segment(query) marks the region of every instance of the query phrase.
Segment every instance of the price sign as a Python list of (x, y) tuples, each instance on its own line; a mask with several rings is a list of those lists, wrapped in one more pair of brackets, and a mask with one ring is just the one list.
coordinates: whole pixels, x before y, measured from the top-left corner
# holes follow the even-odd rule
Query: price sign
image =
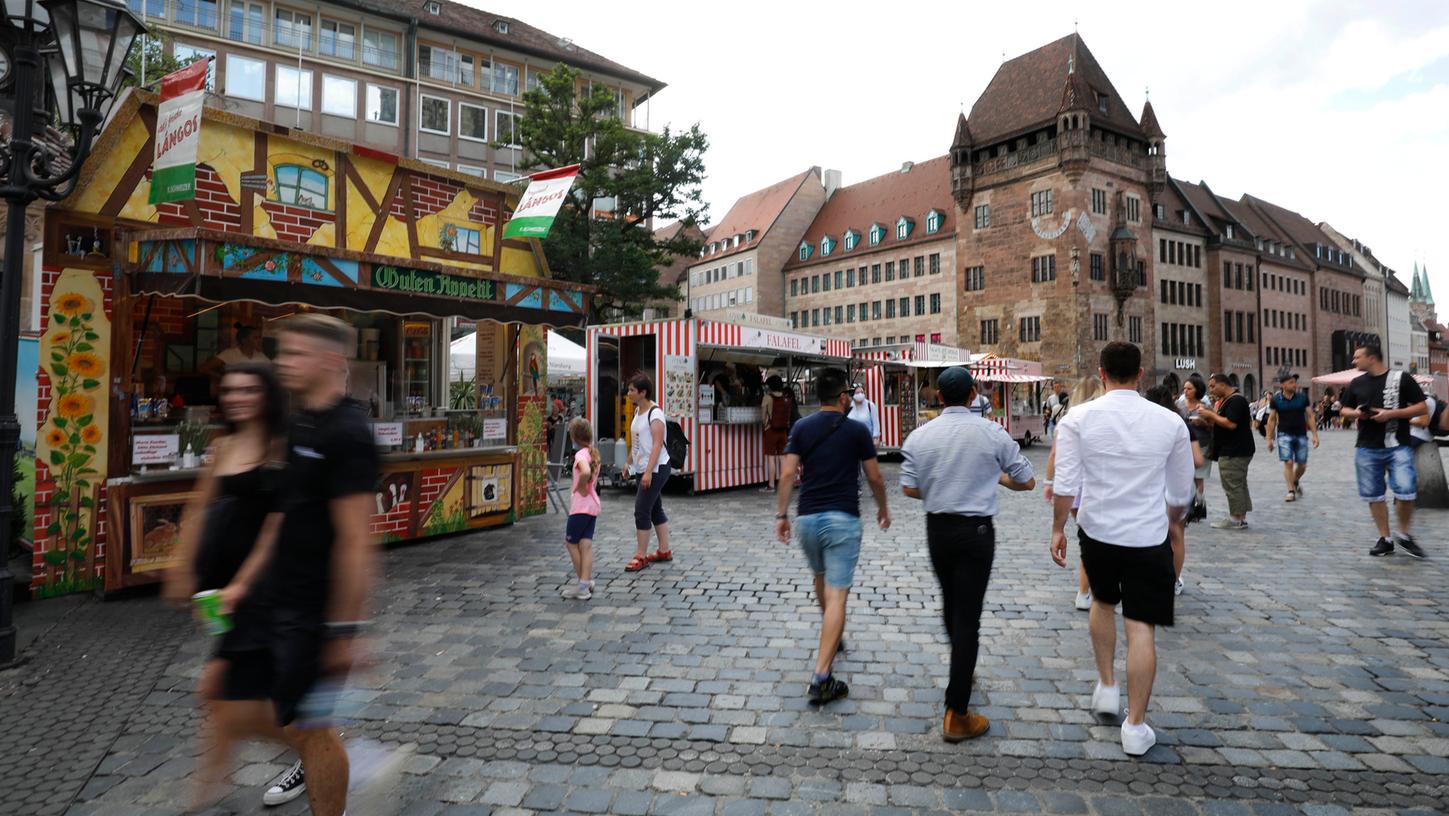
[(386, 422), (384, 423), (373, 423), (372, 427), (376, 446), (381, 447), (400, 447), (403, 443), (403, 424), (398, 422)]
[(490, 418), (485, 418), (483, 424), (483, 437), (486, 439), (504, 439), (507, 435), (507, 418), (501, 418), (494, 419)]
[(171, 464), (177, 458), (179, 450), (179, 436), (174, 434), (147, 434), (134, 436), (132, 446), (132, 463), (136, 465), (163, 464)]

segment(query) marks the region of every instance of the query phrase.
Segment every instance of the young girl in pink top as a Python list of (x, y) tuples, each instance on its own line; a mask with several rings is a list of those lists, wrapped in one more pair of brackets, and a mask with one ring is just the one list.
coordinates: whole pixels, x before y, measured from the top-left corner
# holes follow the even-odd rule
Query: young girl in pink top
[(593, 443), (593, 432), (589, 420), (576, 416), (567, 426), (570, 438), (577, 449), (573, 464), (573, 480), (570, 495), (570, 507), (565, 536), (566, 545), (578, 578), (577, 586), (564, 589), (562, 597), (588, 601), (592, 596), (592, 544), (597, 518), (601, 508), (597, 487), (600, 457)]

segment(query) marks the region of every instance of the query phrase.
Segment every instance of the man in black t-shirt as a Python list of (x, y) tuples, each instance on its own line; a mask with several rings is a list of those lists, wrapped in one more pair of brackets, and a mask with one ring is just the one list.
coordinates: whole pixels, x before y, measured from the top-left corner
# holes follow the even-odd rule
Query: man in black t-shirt
[(1203, 405), (1198, 414), (1215, 426), (1213, 441), (1213, 458), (1218, 461), (1221, 483), (1229, 504), (1229, 517), (1212, 523), (1212, 528), (1240, 530), (1247, 529), (1246, 514), (1253, 509), (1247, 482), (1247, 473), (1256, 448), (1251, 425), (1251, 409), (1248, 402), (1224, 374), (1216, 373), (1209, 378), (1209, 390), (1216, 404), (1216, 410)]
[(870, 431), (863, 423), (850, 421), (846, 414), (852, 398), (844, 373), (830, 368), (817, 374), (816, 385), (821, 407), (820, 411), (795, 423), (789, 435), (782, 475), (779, 481), (776, 534), (782, 543), (789, 543), (791, 531), (788, 509), (794, 483), (788, 475), (801, 471), (801, 492), (798, 509), (799, 543), (814, 576), (815, 589), (822, 614), (820, 646), (814, 675), (807, 692), (811, 702), (817, 704), (848, 696), (848, 686), (832, 674), (833, 659), (838, 650), (844, 626), (846, 603), (860, 551), (862, 532), (859, 503), (859, 475), (862, 468), (876, 500), (878, 525), (884, 530), (891, 526), (884, 485)]
[[(1345, 388), (1341, 400), (1343, 417), (1358, 420), (1355, 457), (1357, 486), (1360, 497), (1368, 503), (1380, 537), (1370, 552), (1373, 557), (1393, 554), (1396, 542), (1411, 557), (1424, 558), (1424, 553), (1411, 534), (1416, 488), (1416, 473), (1409, 421), (1427, 412), (1426, 396), (1413, 377), (1402, 371), (1391, 371), (1383, 361), (1381, 349), (1375, 345), (1363, 345), (1354, 350), (1354, 366), (1362, 373)], [(1399, 532), (1391, 535), (1386, 502), (1386, 486), (1394, 495)]]
[(1301, 481), (1306, 471), (1310, 440), (1313, 448), (1318, 448), (1319, 439), (1313, 408), (1307, 394), (1298, 389), (1298, 374), (1286, 373), (1280, 377), (1281, 392), (1270, 397), (1266, 434), (1268, 451), (1276, 450), (1283, 465), (1287, 493), (1284, 501), (1292, 502), (1303, 496)]

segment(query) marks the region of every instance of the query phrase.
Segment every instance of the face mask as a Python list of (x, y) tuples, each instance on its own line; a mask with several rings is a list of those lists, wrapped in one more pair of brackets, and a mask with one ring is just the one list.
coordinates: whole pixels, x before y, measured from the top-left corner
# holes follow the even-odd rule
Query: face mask
[(853, 395), (854, 402), (860, 403), (865, 400), (865, 395), (862, 393), (857, 393)]

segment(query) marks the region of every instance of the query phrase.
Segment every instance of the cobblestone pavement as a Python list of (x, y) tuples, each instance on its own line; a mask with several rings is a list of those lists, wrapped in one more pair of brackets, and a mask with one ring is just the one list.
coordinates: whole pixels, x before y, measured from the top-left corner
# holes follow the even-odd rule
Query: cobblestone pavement
[[(800, 554), (770, 540), (771, 499), (756, 490), (666, 499), (675, 531), (675, 562), (623, 574), (632, 535), (627, 496), (607, 493), (600, 527), (598, 593), (590, 603), (559, 599), (569, 573), (557, 514), (509, 528), (389, 551), (374, 670), (361, 679), (354, 730), (413, 751), (397, 793), (408, 815), (542, 813), (682, 814), (1019, 812), (1129, 814), (1443, 813), (1449, 791), (1449, 624), (1443, 607), (1449, 562), (1449, 512), (1424, 511), (1418, 528), (1432, 560), (1370, 559), (1371, 525), (1352, 488), (1351, 434), (1332, 433), (1312, 459), (1304, 501), (1284, 504), (1277, 462), (1259, 453), (1250, 476), (1258, 508), (1246, 533), (1193, 527), (1177, 627), (1159, 634), (1159, 675), (1149, 716), (1161, 743), (1140, 761), (1122, 756), (1115, 727), (1098, 725), (1085, 709), (1093, 677), (1085, 614), (1072, 610), (1073, 575), (1050, 565), (1046, 552), (1048, 517), (1040, 493), (1004, 495), (996, 564), (983, 623), (977, 700), (994, 725), (982, 740), (949, 747), (938, 738), (947, 653), (919, 509), (893, 491), (894, 528), (868, 532), (837, 672), (851, 683), (851, 698), (815, 711), (804, 701), (818, 619)], [(147, 598), (81, 606), (31, 647), (21, 668), (0, 674), (0, 813), (146, 814), (176, 812), (195, 759), (196, 710), (191, 695), (206, 646), (184, 617)], [(259, 813), (262, 786), (291, 761), (280, 749), (248, 746), (217, 813)], [(1215, 477), (1208, 488), (1211, 509), (1225, 507)], [(275, 812), (305, 813), (304, 799)]]

